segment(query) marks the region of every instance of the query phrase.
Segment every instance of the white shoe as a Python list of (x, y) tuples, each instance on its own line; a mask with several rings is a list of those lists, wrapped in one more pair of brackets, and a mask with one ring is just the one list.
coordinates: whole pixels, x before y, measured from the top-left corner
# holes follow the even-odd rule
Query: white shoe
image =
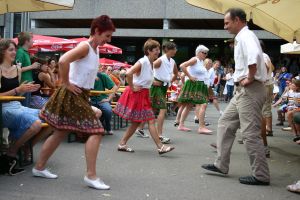
[(290, 185), (287, 186), (287, 190), (291, 191), (292, 192), (300, 193), (300, 180), (298, 181), (294, 184)]
[(225, 113), (223, 111), (220, 111), (220, 116), (221, 116)]
[(86, 176), (84, 177), (84, 181), (89, 187), (100, 190), (109, 190), (110, 188), (110, 186), (106, 185), (103, 181), (98, 178), (94, 180), (90, 179)]
[(42, 170), (38, 170), (34, 168), (33, 167), (32, 172), (33, 176), (46, 178), (51, 179), (55, 179), (59, 177), (57, 175), (52, 173), (47, 169)]

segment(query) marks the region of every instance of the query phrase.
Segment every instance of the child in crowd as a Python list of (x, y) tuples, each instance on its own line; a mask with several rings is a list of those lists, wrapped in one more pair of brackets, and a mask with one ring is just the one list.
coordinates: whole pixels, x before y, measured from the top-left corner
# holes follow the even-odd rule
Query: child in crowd
[(289, 90), (282, 95), (282, 97), (272, 106), (274, 107), (280, 104), (281, 102), (281, 105), (277, 112), (278, 113), (278, 117), (279, 123), (275, 124), (278, 126), (282, 126), (284, 125), (283, 123), (285, 119), (284, 114), (287, 112), (297, 108), (300, 107), (300, 80), (293, 80), (293, 82), (288, 84)]

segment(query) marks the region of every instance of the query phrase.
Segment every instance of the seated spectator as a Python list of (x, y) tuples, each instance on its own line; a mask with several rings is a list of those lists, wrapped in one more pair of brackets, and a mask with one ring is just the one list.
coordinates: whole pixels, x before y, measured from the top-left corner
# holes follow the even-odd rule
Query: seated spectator
[(293, 133), (297, 136), (292, 140), (298, 144), (300, 144), (300, 109), (296, 109), (298, 110), (293, 114), (293, 124), (292, 129), (293, 127)]
[(279, 123), (275, 125), (281, 126), (285, 125), (283, 123), (285, 119), (284, 114), (287, 112), (299, 107), (298, 98), (300, 99), (300, 80), (294, 80), (293, 82), (288, 85), (290, 86), (288, 86), (290, 90), (289, 91), (284, 93), (282, 96), (273, 106), (276, 106), (280, 104), (281, 102), (281, 105), (277, 112), (278, 113), (278, 117)]
[[(16, 164), (16, 158), (18, 150), (30, 139), (37, 135), (41, 131), (42, 125), (41, 121), (39, 118), (39, 110), (26, 107), (22, 106), (19, 101), (10, 101), (2, 104), (2, 115), (3, 119), (2, 123), (4, 128), (8, 128), (10, 132), (9, 137), (15, 141), (13, 145), (9, 146), (6, 156), (13, 169)], [(20, 85), (21, 76), (22, 72), (20, 67), (12, 64), (14, 61), (16, 54), (16, 45), (13, 41), (6, 39), (2, 39), (0, 42), (0, 78), (1, 82), (0, 89), (0, 96), (13, 96), (26, 93), (27, 92), (32, 92), (36, 91), (40, 88), (40, 84), (34, 84), (28, 83)]]
[(59, 70), (58, 67), (57, 61), (53, 58), (52, 58), (48, 60), (48, 65), (49, 69), (54, 75), (55, 86), (58, 86), (59, 84), (59, 77), (58, 73), (59, 75), (58, 70)]
[[(300, 110), (297, 111), (299, 112), (295, 112), (293, 118), (293, 122), (295, 130), (295, 132), (296, 132), (298, 136), (295, 139), (294, 137), (294, 142), (295, 142), (300, 145), (300, 134), (299, 136), (300, 130)], [(299, 180), (295, 183), (287, 186), (287, 190), (292, 192), (299, 193), (300, 193), (300, 180)]]
[(100, 119), (107, 133), (108, 134), (112, 136), (113, 132), (111, 128), (112, 108), (110, 102), (114, 96), (114, 94), (117, 90), (118, 88), (110, 78), (107, 74), (99, 72), (97, 75), (97, 78), (95, 82), (94, 89), (94, 90), (101, 91), (105, 91), (105, 89), (112, 89), (113, 93), (108, 95), (104, 94), (103, 94), (96, 96), (91, 97), (91, 99), (92, 105), (98, 108), (102, 111), (102, 115)]
[(117, 77), (112, 73), (113, 71), (112, 67), (110, 65), (108, 68), (107, 66), (106, 74), (108, 75), (118, 88), (119, 88), (120, 84), (120, 80), (117, 78), (119, 77)]
[(48, 100), (50, 95), (52, 91), (48, 89), (55, 89), (55, 76), (51, 69), (48, 66), (46, 61), (40, 61), (41, 65), (42, 64), (40, 68), (33, 73), (33, 79), (37, 85), (38, 84), (41, 85), (41, 88), (45, 88), (32, 93), (31, 96), (30, 107), (32, 108), (41, 109)]
[(295, 141), (293, 142), (298, 142), (296, 141), (300, 140), (300, 108), (298, 108), (288, 112), (287, 117), (288, 115), (288, 120), (289, 124), (292, 129), (292, 132), (295, 137), (293, 140)]
[[(120, 71), (118, 70), (113, 70), (110, 76), (111, 78), (118, 87), (119, 88), (121, 84), (120, 77)], [(117, 79), (118, 80), (114, 81), (115, 77)]]
[(120, 77), (120, 86), (126, 86), (127, 85), (126, 80), (126, 70), (125, 69), (121, 69), (119, 79)]

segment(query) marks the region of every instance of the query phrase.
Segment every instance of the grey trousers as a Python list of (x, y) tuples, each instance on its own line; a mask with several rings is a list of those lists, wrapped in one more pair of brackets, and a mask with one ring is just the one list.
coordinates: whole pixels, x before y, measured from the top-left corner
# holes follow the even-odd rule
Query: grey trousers
[(224, 173), (228, 173), (229, 169), (230, 157), (232, 147), (236, 134), (238, 128), (241, 128), (241, 132), (243, 136), (246, 148), (250, 161), (252, 172), (254, 177), (261, 181), (269, 182), (270, 178), (268, 165), (264, 150), (264, 147), (261, 135), (262, 111), (263, 104), (266, 100), (266, 94), (264, 85), (257, 81), (256, 81), (245, 87), (240, 87), (242, 86), (235, 87), (235, 94), (228, 105), (218, 123), (217, 138), (217, 150), (218, 154), (214, 165)]

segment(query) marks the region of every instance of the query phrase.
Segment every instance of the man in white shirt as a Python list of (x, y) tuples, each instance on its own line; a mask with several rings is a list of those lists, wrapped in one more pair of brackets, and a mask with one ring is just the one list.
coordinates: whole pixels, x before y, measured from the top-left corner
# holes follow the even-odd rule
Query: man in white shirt
[(261, 134), (262, 107), (266, 99), (266, 94), (264, 85), (267, 73), (259, 41), (253, 32), (249, 30), (246, 24), (246, 14), (242, 9), (236, 8), (232, 8), (225, 13), (224, 20), (224, 28), (230, 33), (235, 35), (234, 53), (235, 65), (235, 73), (232, 75), (235, 83), (235, 94), (218, 122), (217, 145), (218, 156), (214, 164), (201, 165), (203, 169), (224, 174), (228, 174), (229, 168), (231, 149), (235, 138), (237, 129), (240, 127), (243, 135), (252, 170), (252, 175), (239, 178), (240, 183), (251, 185), (269, 185), (270, 181), (269, 170), (264, 150)]

